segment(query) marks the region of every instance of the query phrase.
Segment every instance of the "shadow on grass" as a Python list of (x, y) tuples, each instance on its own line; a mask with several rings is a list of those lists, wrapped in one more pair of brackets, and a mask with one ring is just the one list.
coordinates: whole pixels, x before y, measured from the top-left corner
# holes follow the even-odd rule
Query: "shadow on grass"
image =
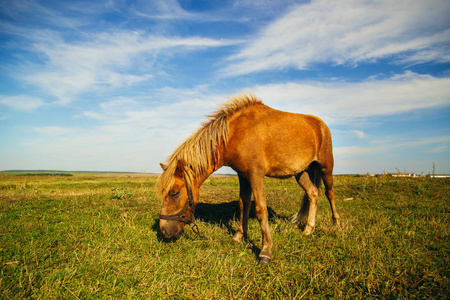
[(157, 240), (166, 243), (171, 243), (175, 242), (179, 239), (181, 235), (174, 237), (170, 238), (166, 238), (162, 233), (159, 226), (159, 218), (155, 218), (154, 221), (154, 223), (152, 227), (152, 230), (156, 232), (157, 236)]
[[(197, 219), (207, 223), (220, 225), (223, 224), (227, 228), (230, 235), (234, 235), (237, 231), (237, 227), (233, 229), (232, 225), (235, 220), (239, 222), (240, 214), (239, 201), (230, 201), (232, 202), (219, 203), (215, 204), (201, 203), (197, 204), (196, 209), (196, 217)], [(273, 209), (269, 207), (266, 208), (268, 209), (269, 221), (279, 217)], [(250, 219), (256, 218), (255, 204), (252, 200), (249, 215)]]
[[(239, 222), (240, 214), (239, 201), (233, 201), (229, 202), (212, 204), (206, 203), (198, 203), (195, 209), (195, 215), (196, 219), (207, 223), (225, 226), (232, 237), (237, 231), (237, 225), (234, 229), (232, 225), (234, 221)], [(168, 239), (164, 237), (159, 228), (159, 219), (156, 219), (152, 229), (157, 232), (157, 236), (158, 240), (166, 243), (170, 243), (174, 242), (182, 236), (186, 236), (182, 232), (179, 236)], [(257, 258), (261, 250), (260, 249), (255, 242), (247, 238), (246, 241), (251, 244), (251, 250)], [(284, 219), (288, 217), (279, 217), (272, 208), (268, 207), (269, 221), (278, 218)], [(256, 210), (254, 201), (252, 201), (249, 215), (250, 219), (256, 218)], [(201, 235), (199, 238), (203, 238)]]

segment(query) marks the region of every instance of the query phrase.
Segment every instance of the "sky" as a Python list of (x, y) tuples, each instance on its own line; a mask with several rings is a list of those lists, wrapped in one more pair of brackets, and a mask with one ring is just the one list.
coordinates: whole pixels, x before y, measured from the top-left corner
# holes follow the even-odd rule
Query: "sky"
[[(231, 97), (244, 91), (254, 93), (266, 104), (278, 110), (317, 115), (327, 123), (332, 133), (335, 159), (334, 174), (398, 172), (431, 173), (435, 164), (435, 173), (450, 173), (450, 17), (450, 1), (444, 0), (320, 0), (304, 1), (236, 0), (232, 1), (156, 0), (139, 1), (117, 0), (98, 1), (58, 0), (0, 0), (0, 169), (88, 171), (161, 172), (159, 163), (164, 162), (174, 149), (200, 127), (206, 116)], [(222, 168), (219, 173), (230, 173), (232, 169)]]

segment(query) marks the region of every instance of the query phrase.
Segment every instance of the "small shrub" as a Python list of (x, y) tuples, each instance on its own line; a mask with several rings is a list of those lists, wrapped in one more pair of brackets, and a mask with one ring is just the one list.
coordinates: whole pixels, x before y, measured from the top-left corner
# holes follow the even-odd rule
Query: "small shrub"
[(110, 190), (115, 193), (109, 197), (112, 200), (121, 200), (133, 198), (135, 196), (130, 192), (128, 192), (126, 188), (119, 188), (115, 187)]

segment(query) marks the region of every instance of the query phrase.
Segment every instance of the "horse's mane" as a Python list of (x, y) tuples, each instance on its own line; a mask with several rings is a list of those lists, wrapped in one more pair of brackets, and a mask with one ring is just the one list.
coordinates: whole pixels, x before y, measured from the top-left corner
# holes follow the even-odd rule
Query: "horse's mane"
[(174, 182), (174, 176), (178, 165), (181, 163), (184, 169), (184, 175), (188, 185), (192, 187), (194, 178), (206, 172), (213, 159), (213, 150), (215, 146), (225, 146), (228, 140), (228, 118), (243, 108), (256, 104), (262, 104), (261, 100), (257, 99), (254, 94), (243, 94), (229, 98), (228, 102), (223, 103), (216, 112), (208, 116), (208, 120), (203, 123), (200, 129), (179, 145), (173, 153), (169, 156), (165, 170), (159, 177), (157, 183), (157, 193), (162, 200), (173, 186)]

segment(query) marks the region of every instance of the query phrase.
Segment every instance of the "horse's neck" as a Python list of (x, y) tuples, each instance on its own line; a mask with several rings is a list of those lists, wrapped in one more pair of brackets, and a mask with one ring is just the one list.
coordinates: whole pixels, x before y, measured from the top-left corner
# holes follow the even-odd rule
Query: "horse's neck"
[(194, 179), (196, 187), (199, 188), (203, 183), (214, 171), (214, 167), (212, 165), (212, 167), (210, 166), (206, 172), (202, 174), (199, 175)]
[(223, 159), (219, 159), (222, 158), (218, 155), (219, 156), (216, 161), (214, 156), (212, 162), (208, 167), (207, 171), (201, 174), (197, 175), (195, 179), (194, 180), (196, 188), (197, 188), (198, 190), (205, 180), (211, 176), (213, 172), (219, 169), (223, 166)]
[(196, 199), (198, 200), (198, 192), (200, 188), (200, 187), (207, 178), (210, 177), (213, 172), (221, 168), (224, 164), (223, 153), (224, 147), (222, 146), (216, 146), (212, 151), (211, 156), (210, 163), (206, 171), (200, 174), (195, 174), (193, 179), (193, 183), (195, 192), (193, 192), (197, 195)]

